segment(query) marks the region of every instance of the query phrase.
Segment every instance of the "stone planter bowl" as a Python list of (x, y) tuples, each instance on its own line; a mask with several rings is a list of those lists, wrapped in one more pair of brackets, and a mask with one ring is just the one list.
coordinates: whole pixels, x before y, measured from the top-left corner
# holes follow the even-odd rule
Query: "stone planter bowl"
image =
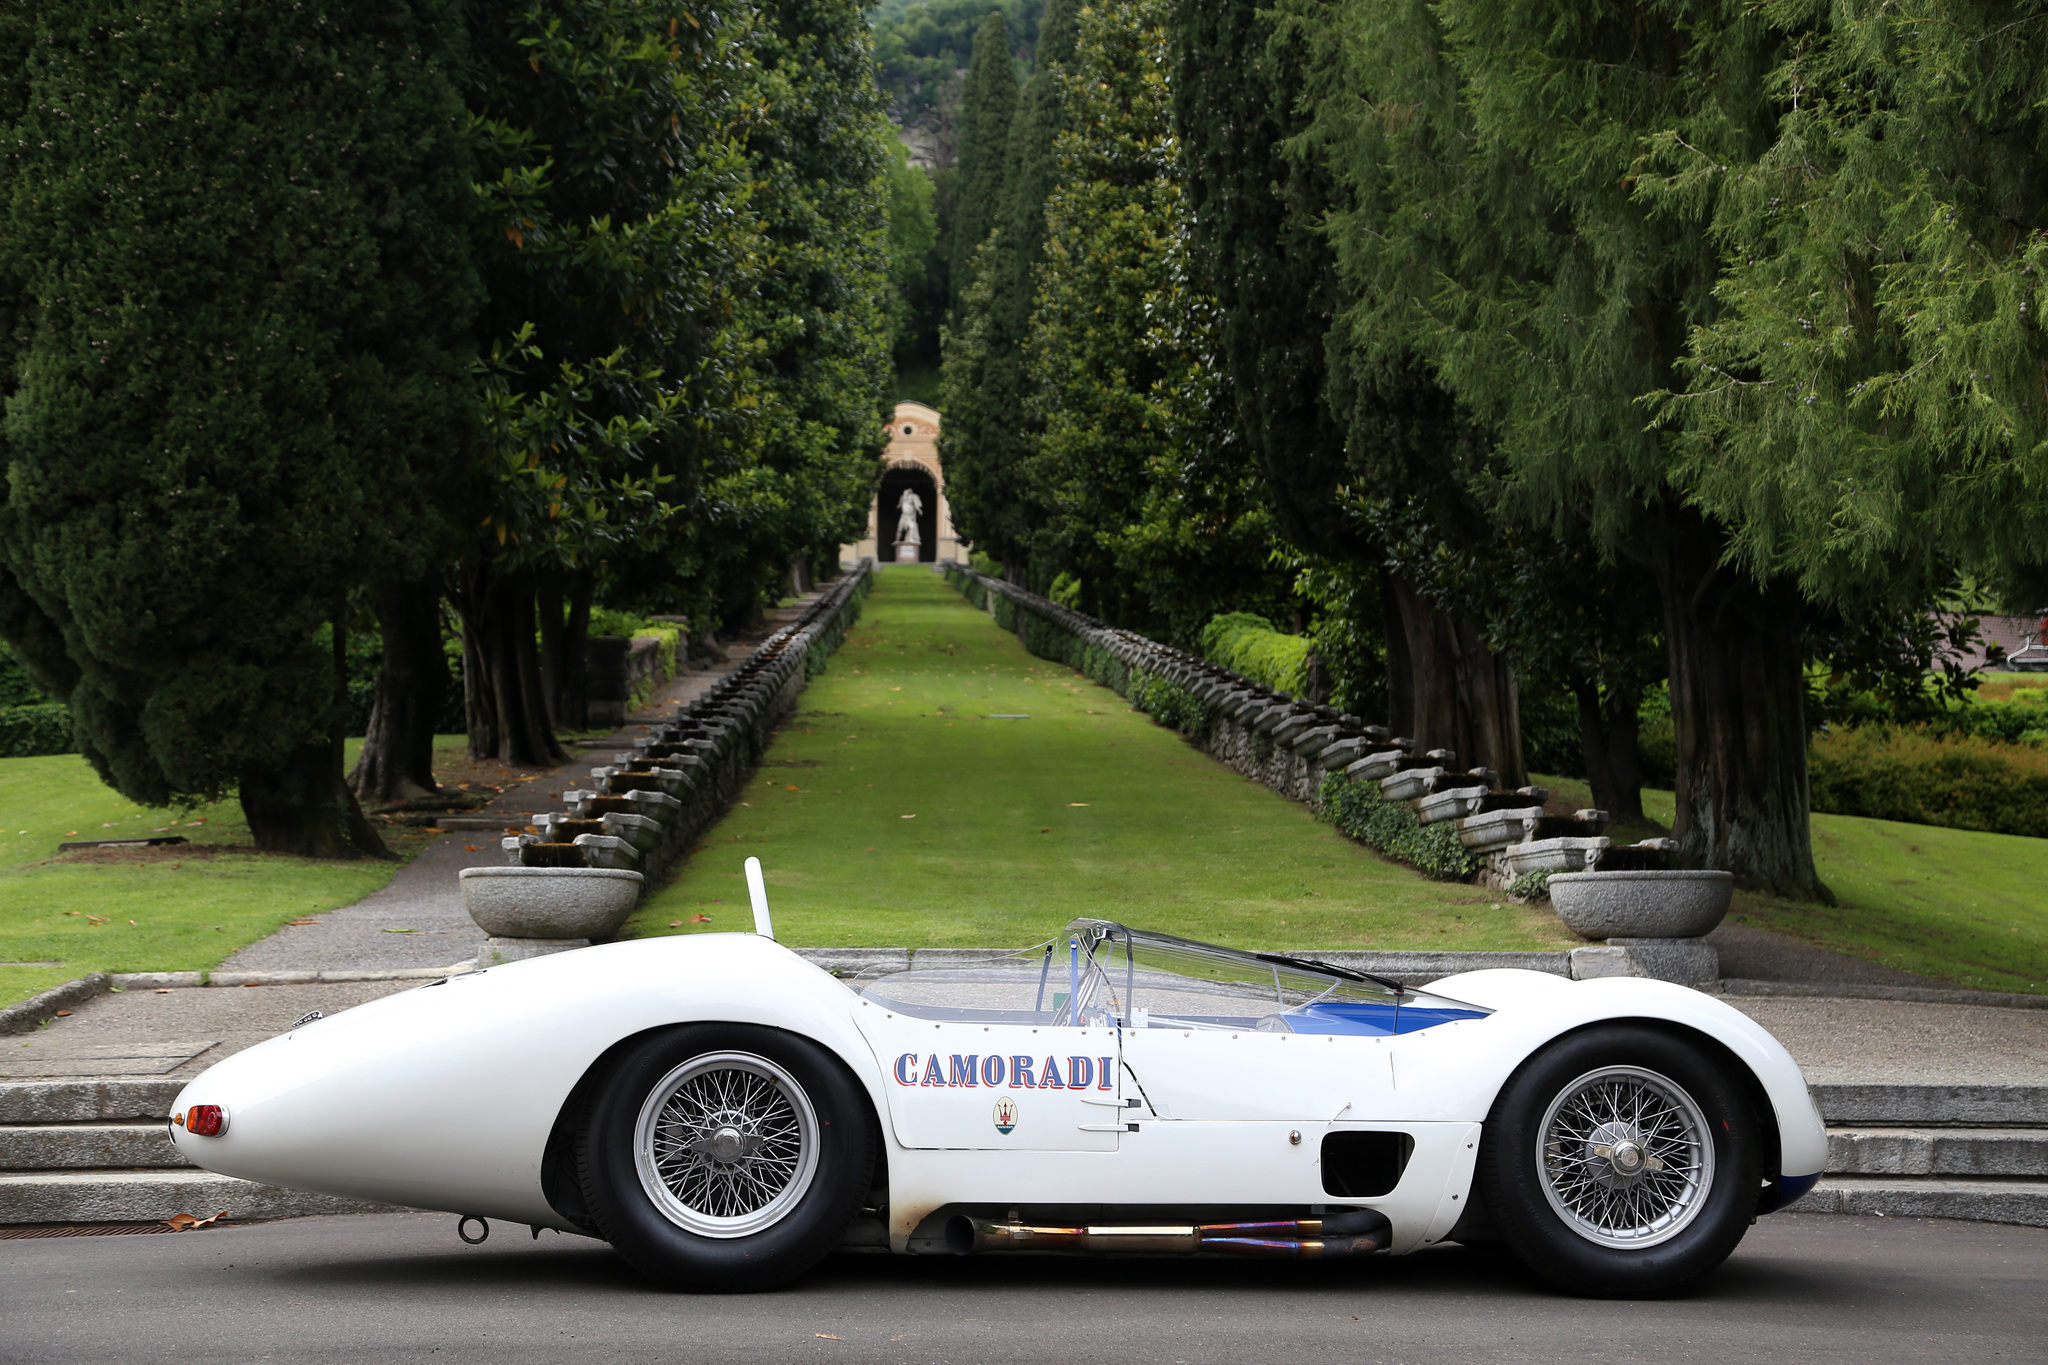
[(635, 907), (644, 879), (640, 872), (618, 869), (515, 867), (463, 868), (460, 877), (465, 907), (477, 925), (494, 937), (533, 939), (591, 939), (616, 931)]
[(1553, 874), (1547, 888), (1554, 908), (1567, 927), (1587, 939), (1632, 938), (1696, 938), (1705, 935), (1721, 922), (1730, 907), (1734, 877), (1726, 871), (1596, 871)]

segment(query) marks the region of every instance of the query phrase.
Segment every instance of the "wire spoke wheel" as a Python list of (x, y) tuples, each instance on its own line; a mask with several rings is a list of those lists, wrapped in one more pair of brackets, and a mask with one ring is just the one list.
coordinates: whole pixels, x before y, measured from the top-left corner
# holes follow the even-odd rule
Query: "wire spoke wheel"
[(1540, 1187), (1553, 1210), (1578, 1236), (1601, 1246), (1625, 1248), (1651, 1247), (1677, 1236), (1698, 1216), (1714, 1184), (1714, 1144), (1703, 1110), (1681, 1086), (1657, 1072), (1622, 1064), (1591, 1071), (1570, 1082), (1553, 1098), (1537, 1130), (1534, 1156)]
[(642, 1188), (665, 1217), (683, 1229), (706, 1237), (739, 1238), (775, 1225), (801, 1201), (816, 1175), (820, 1141), (818, 1120), (810, 1099), (789, 1072), (765, 1057), (746, 1052), (716, 1052), (695, 1057), (670, 1071), (649, 1091), (640, 1109), (634, 1137), (634, 1157)]

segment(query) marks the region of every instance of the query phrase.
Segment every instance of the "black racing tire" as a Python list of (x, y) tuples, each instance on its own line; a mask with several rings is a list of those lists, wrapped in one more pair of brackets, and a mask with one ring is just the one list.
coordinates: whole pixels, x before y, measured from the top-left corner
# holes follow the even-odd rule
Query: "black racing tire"
[(744, 1292), (773, 1288), (799, 1276), (828, 1254), (867, 1196), (875, 1157), (871, 1109), (863, 1089), (840, 1061), (819, 1045), (786, 1031), (751, 1025), (695, 1024), (667, 1029), (638, 1041), (617, 1060), (588, 1112), (577, 1146), (578, 1179), (598, 1232), (640, 1272), (663, 1287), (694, 1292)]
[(1504, 1085), (1484, 1126), (1476, 1175), (1481, 1194), (1507, 1246), (1530, 1271), (1565, 1292), (1588, 1297), (1638, 1297), (1667, 1293), (1712, 1270), (1733, 1252), (1756, 1213), (1761, 1177), (1757, 1118), (1749, 1094), (1725, 1064), (1696, 1043), (1657, 1028), (1620, 1024), (1593, 1027), (1560, 1039), (1528, 1059)]

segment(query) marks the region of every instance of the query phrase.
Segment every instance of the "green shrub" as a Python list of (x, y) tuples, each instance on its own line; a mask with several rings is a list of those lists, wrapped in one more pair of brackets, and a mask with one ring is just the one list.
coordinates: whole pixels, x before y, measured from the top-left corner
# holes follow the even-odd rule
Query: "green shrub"
[(1215, 616), (1201, 632), (1201, 651), (1206, 658), (1270, 688), (1293, 695), (1303, 691), (1310, 642), (1307, 636), (1289, 635), (1276, 630), (1269, 620), (1251, 613), (1235, 612)]
[(1055, 578), (1046, 595), (1051, 601), (1070, 609), (1078, 609), (1082, 588), (1082, 580), (1062, 571)]
[(1675, 787), (1676, 758), (1675, 731), (1672, 718), (1667, 714), (1660, 717), (1646, 718), (1641, 722), (1638, 738), (1640, 777), (1643, 785), (1654, 789), (1669, 790)]
[(999, 593), (994, 595), (993, 604), (993, 617), (999, 627), (1013, 632), (1017, 630), (1017, 609), (1015, 603), (1008, 597)]
[(1454, 822), (1445, 820), (1429, 826), (1422, 825), (1416, 812), (1405, 803), (1386, 802), (1375, 783), (1352, 780), (1337, 772), (1325, 776), (1319, 795), (1318, 812), (1345, 833), (1390, 858), (1408, 864), (1434, 880), (1462, 881), (1478, 870), (1476, 861), (1460, 842)]
[(1813, 811), (2008, 834), (2048, 837), (2048, 751), (2031, 745), (2003, 744), (1971, 736), (1946, 736), (1920, 731), (1868, 726), (1836, 730), (1813, 739), (1808, 756)]
[(991, 578), (999, 578), (1003, 575), (1001, 565), (990, 555), (982, 551), (970, 551), (969, 564), (975, 571)]
[(1960, 734), (1983, 739), (2040, 744), (2048, 741), (2048, 700), (2038, 688), (2015, 692), (2010, 698), (1995, 700), (1972, 700), (1952, 706), (1944, 719), (1935, 723), (1934, 729), (1951, 729)]
[(1165, 678), (1139, 669), (1132, 676), (1127, 697), (1135, 708), (1151, 716), (1156, 722), (1175, 729), (1200, 743), (1208, 738), (1213, 718), (1210, 709), (1190, 692)]
[(29, 757), (73, 753), (78, 751), (69, 705), (62, 703), (45, 703), (28, 705), (0, 707), (0, 757)]
[(1519, 876), (1509, 888), (1507, 894), (1512, 898), (1525, 901), (1548, 897), (1547, 885), (1552, 873), (1548, 872), (1529, 872)]

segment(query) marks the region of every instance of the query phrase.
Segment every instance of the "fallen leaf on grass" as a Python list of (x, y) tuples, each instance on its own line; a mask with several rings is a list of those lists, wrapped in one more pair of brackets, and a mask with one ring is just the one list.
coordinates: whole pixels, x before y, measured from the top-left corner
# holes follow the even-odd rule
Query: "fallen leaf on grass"
[(707, 923), (711, 922), (711, 917), (704, 914), (697, 914), (689, 917), (689, 922), (694, 923)]
[(1050, 827), (1045, 827), (1038, 831), (1042, 834), (1051, 832)]
[(302, 926), (315, 925), (321, 922), (316, 919), (299, 919), (288, 922), (293, 926)]
[(898, 817), (902, 819), (912, 819), (917, 818), (915, 814), (907, 814)]
[(1077, 802), (1067, 803), (1069, 807), (1086, 807), (1091, 805), (1093, 803)]
[(130, 919), (128, 921), (129, 925), (135, 927), (139, 927), (137, 921)]
[(673, 928), (680, 927), (685, 922), (681, 920), (669, 922), (668, 927)]
[(164, 1221), (175, 1231), (181, 1232), (204, 1227), (214, 1224), (228, 1215), (225, 1209), (207, 1218), (201, 1219), (189, 1214), (180, 1213)]

